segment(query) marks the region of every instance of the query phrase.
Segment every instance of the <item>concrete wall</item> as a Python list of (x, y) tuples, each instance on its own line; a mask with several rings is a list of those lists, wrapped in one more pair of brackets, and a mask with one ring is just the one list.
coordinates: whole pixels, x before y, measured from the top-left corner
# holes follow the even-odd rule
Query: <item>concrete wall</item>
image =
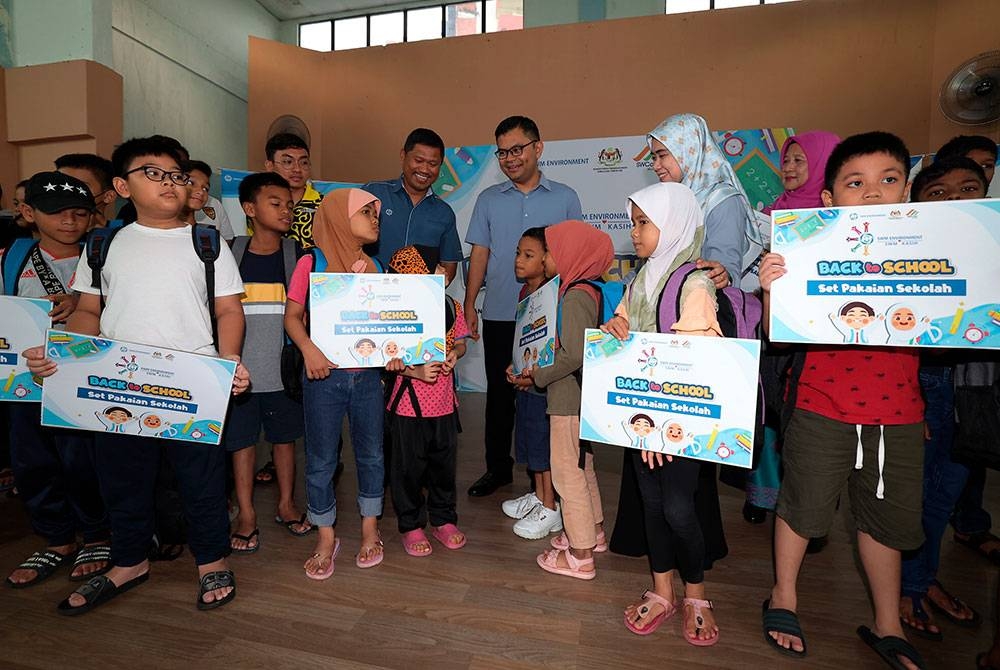
[(278, 39), (279, 22), (259, 4), (242, 0), (171, 0), (164, 2), (149, 0), (112, 0), (111, 27), (114, 68), (124, 77), (123, 138), (158, 133), (178, 137), (194, 156), (216, 167), (246, 167), (248, 35), (272, 39)]

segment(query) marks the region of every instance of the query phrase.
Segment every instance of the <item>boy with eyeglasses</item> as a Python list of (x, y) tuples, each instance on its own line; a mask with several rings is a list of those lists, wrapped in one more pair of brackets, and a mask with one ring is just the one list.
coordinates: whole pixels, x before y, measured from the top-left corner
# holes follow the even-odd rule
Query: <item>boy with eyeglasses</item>
[[(313, 186), (310, 180), (311, 168), (308, 144), (299, 136), (289, 133), (280, 133), (268, 140), (265, 149), (266, 159), (264, 163), (266, 171), (275, 172), (287, 180), (291, 187), (294, 206), (292, 225), (287, 235), (301, 244), (304, 249), (314, 246), (312, 232), (313, 218), (323, 196)], [(248, 230), (248, 234), (252, 235), (252, 230)]]
[[(139, 138), (122, 143), (112, 155), (115, 191), (123, 198), (130, 198), (136, 207), (136, 222), (123, 226), (108, 246), (98, 288), (93, 286), (90, 266), (85, 255), (78, 264), (72, 287), (81, 294), (77, 308), (67, 323), (67, 331), (239, 360), (244, 331), (242, 302), (243, 284), (229, 247), (222, 245), (215, 266), (214, 304), (218, 337), (218, 350), (213, 340), (205, 266), (193, 248), (190, 227), (178, 217), (187, 195), (188, 174), (179, 168), (180, 158), (174, 146), (160, 138)], [(225, 562), (229, 551), (229, 523), (225, 492), (225, 454), (222, 448), (199, 448), (182, 443), (120, 433), (96, 433), (96, 468), (112, 527), (111, 570), (90, 580), (59, 605), (60, 614), (82, 614), (147, 581), (149, 569), (147, 549), (154, 530), (154, 485), (163, 452), (173, 466), (188, 527), (188, 544), (197, 564), (199, 576), (198, 609), (213, 609), (235, 598), (235, 577)], [(32, 373), (45, 377), (55, 373), (56, 366), (39, 346), (24, 353)], [(243, 365), (238, 365), (232, 393), (239, 394), (249, 387), (249, 376)]]

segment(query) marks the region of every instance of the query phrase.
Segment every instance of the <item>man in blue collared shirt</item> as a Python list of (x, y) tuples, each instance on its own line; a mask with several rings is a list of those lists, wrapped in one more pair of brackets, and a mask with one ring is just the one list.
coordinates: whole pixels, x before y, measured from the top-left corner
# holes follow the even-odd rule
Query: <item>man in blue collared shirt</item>
[(566, 220), (583, 218), (580, 200), (572, 188), (544, 177), (537, 165), (544, 149), (537, 125), (528, 117), (512, 116), (502, 121), (495, 130), (498, 164), (509, 180), (490, 187), (479, 194), (465, 239), (472, 247), (466, 284), (465, 315), (472, 336), (478, 340), (480, 333), (475, 301), (485, 281), (486, 291), (482, 312), (482, 332), (487, 383), (485, 430), (487, 472), (469, 488), (469, 496), (487, 496), (512, 480), (511, 438), (514, 424), (515, 389), (506, 380), (505, 371), (511, 360), (515, 326), (515, 313), (519, 286), (514, 275), (513, 263), (517, 244), (523, 232), (532, 227), (544, 227)]
[(457, 230), (455, 215), (451, 207), (435, 194), (432, 187), (440, 172), (444, 151), (444, 142), (434, 130), (418, 127), (408, 135), (401, 151), (402, 174), (398, 179), (368, 183), (363, 188), (381, 200), (379, 241), (366, 247), (366, 252), (375, 257), (387, 268), (394, 252), (408, 245), (419, 244), (437, 248), (440, 255), (440, 261), (446, 272), (446, 282), (450, 283), (456, 273), (458, 264), (463, 258), (461, 243)]

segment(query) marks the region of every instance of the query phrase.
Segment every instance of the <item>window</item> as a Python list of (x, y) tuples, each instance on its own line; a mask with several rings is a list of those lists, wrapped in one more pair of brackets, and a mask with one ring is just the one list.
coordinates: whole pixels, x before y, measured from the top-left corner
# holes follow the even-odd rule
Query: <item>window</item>
[(523, 29), (523, 0), (476, 0), (474, 1), (443, 3), (390, 12), (375, 13), (299, 24), (299, 43), (301, 47), (322, 51), (341, 50), (398, 43), (511, 30)]
[(669, 14), (716, 9), (724, 9), (738, 7), (769, 4), (777, 4), (797, 1), (799, 0), (666, 0), (665, 7), (665, 12)]
[(299, 28), (299, 46), (318, 51), (330, 51), (332, 47), (331, 21), (324, 21), (324, 22), (301, 24)]

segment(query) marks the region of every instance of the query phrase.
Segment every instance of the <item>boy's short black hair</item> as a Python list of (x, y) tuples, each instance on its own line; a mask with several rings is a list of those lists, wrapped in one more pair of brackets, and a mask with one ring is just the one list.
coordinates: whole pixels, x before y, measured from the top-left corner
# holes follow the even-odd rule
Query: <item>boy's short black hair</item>
[(257, 195), (264, 187), (271, 186), (275, 186), (291, 190), (290, 185), (287, 180), (280, 175), (274, 172), (259, 172), (247, 176), (240, 183), (238, 188), (239, 200), (241, 204), (254, 202)]
[(265, 148), (266, 159), (272, 161), (277, 151), (292, 148), (305, 150), (308, 154), (309, 150), (309, 145), (300, 137), (292, 133), (280, 133), (275, 135), (267, 141)]
[(135, 159), (144, 156), (166, 156), (176, 161), (179, 166), (182, 161), (182, 157), (177, 148), (180, 144), (175, 140), (161, 136), (153, 136), (142, 138), (133, 138), (116, 147), (111, 157), (111, 161), (114, 175), (118, 177), (124, 178), (132, 163)]
[(653, 419), (648, 415), (643, 413), (638, 413), (629, 418), (629, 425), (633, 424), (639, 420), (645, 420), (650, 426), (655, 428), (655, 423)]
[(908, 177), (910, 169), (910, 153), (903, 140), (894, 134), (882, 131), (874, 131), (850, 136), (839, 143), (832, 152), (827, 162), (824, 177), (824, 189), (832, 193), (833, 185), (840, 170), (848, 161), (859, 156), (881, 153), (885, 153), (898, 160), (903, 170), (904, 178)]
[(443, 157), (445, 146), (443, 140), (435, 131), (427, 128), (416, 128), (409, 133), (404, 143), (403, 149), (404, 153), (410, 151), (418, 144), (438, 149)]
[(18, 188), (26, 188), (30, 180), (30, 177), (29, 179), (25, 179), (18, 182), (15, 187), (15, 191)]
[(57, 170), (65, 168), (86, 170), (90, 172), (103, 190), (107, 191), (113, 188), (112, 184), (113, 170), (111, 161), (95, 154), (87, 153), (72, 153), (63, 155), (57, 158), (54, 163)]
[(966, 157), (969, 152), (975, 150), (981, 150), (990, 153), (996, 161), (998, 155), (997, 146), (997, 142), (987, 137), (979, 135), (960, 135), (950, 139), (937, 150), (935, 157), (935, 161), (956, 157)]
[(213, 174), (211, 166), (203, 161), (197, 160), (188, 160), (182, 162), (180, 166), (182, 170), (189, 173), (193, 171), (197, 171), (202, 173), (211, 179)]
[[(874, 309), (869, 305), (860, 301), (852, 301), (854, 302), (849, 302), (842, 307), (840, 311), (840, 316), (846, 316), (849, 311), (856, 308), (860, 308), (865, 309), (869, 316), (874, 317), (875, 313)], [(863, 154), (854, 154), (858, 156)], [(870, 153), (869, 151), (864, 153)]]
[(524, 231), (521, 237), (527, 237), (539, 241), (543, 247), (547, 252), (547, 244), (545, 236), (545, 227), (533, 227)]
[(922, 191), (932, 182), (955, 170), (966, 170), (973, 173), (981, 183), (985, 192), (989, 187), (984, 169), (975, 161), (963, 155), (936, 160), (929, 166), (923, 169), (915, 176), (911, 186), (911, 198), (915, 203), (920, 201)]
[(159, 134), (150, 135), (150, 139), (156, 139), (170, 144), (174, 146), (180, 157), (181, 161), (185, 161), (190, 159), (190, 153), (184, 145), (180, 141), (173, 137)]
[(533, 120), (525, 116), (510, 116), (501, 121), (496, 128), (495, 133), (495, 139), (514, 130), (520, 128), (531, 140), (536, 141), (541, 139), (538, 127)]

